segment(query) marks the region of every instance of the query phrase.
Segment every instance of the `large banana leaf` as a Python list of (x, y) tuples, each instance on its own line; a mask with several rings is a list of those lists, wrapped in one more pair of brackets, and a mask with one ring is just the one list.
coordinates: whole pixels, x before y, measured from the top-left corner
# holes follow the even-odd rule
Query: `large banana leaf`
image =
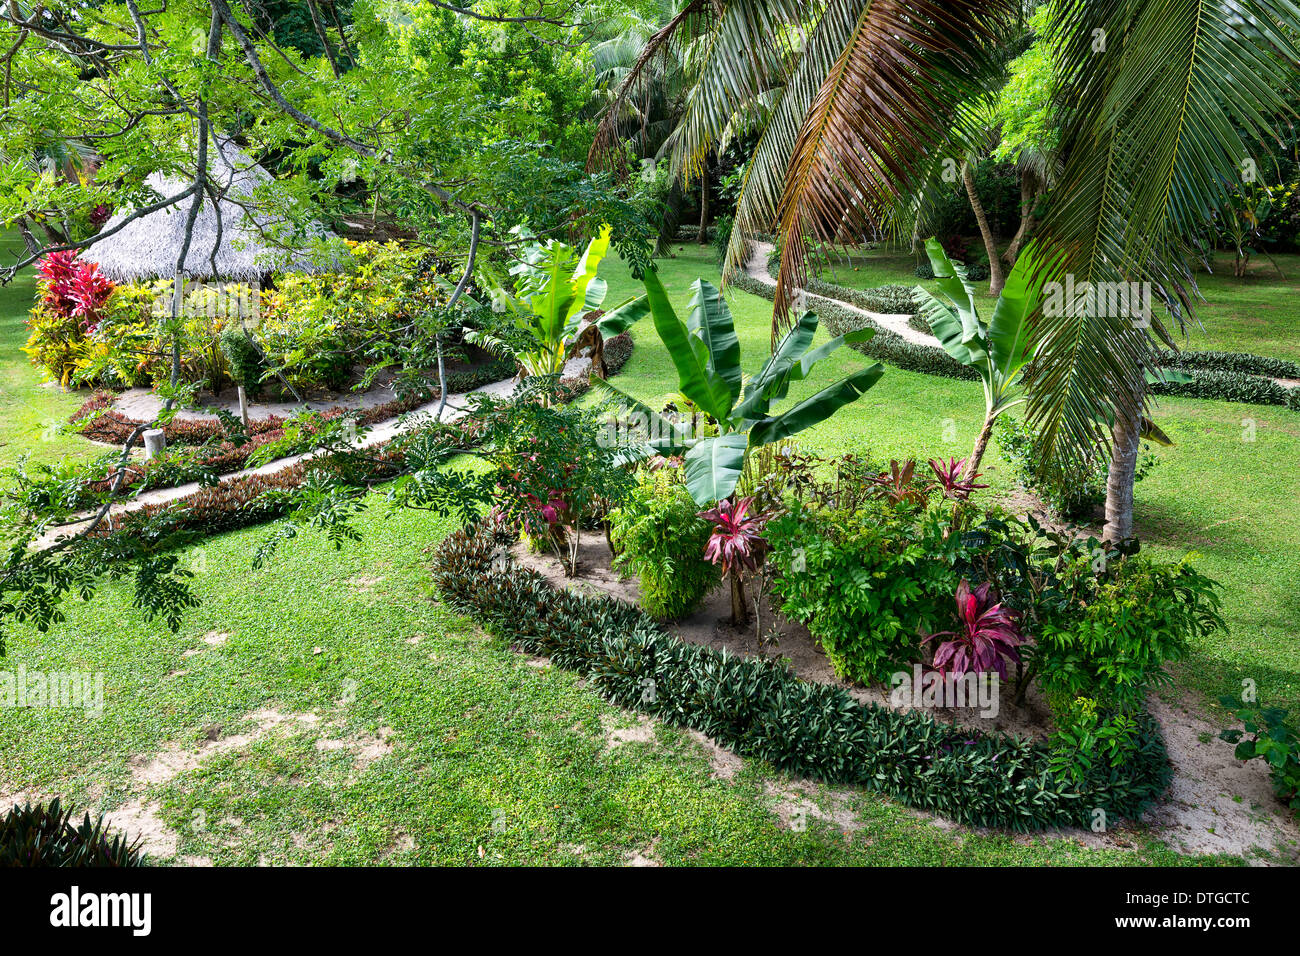
[(976, 367), (975, 354), (963, 344), (964, 328), (962, 323), (951, 308), (923, 287), (918, 285), (914, 289), (914, 295), (920, 312), (946, 352), (960, 364)]
[(598, 269), (610, 246), (612, 230), (609, 225), (605, 225), (598, 236), (591, 240), (577, 264), (569, 281), (573, 297), (573, 301), (564, 317), (566, 321), (578, 314), (598, 308), (603, 301), (607, 286), (604, 280), (597, 277)]
[(775, 393), (788, 378), (788, 373), (814, 340), (818, 324), (818, 318), (814, 312), (809, 311), (802, 314), (782, 338), (773, 354), (768, 358), (758, 373), (751, 378), (745, 392), (744, 400), (733, 412), (737, 419), (757, 419), (766, 416)]
[(804, 312), (783, 337), (775, 352), (747, 385), (744, 401), (734, 410), (733, 419), (757, 421), (767, 417), (772, 404), (786, 398), (791, 382), (805, 380), (818, 362), (843, 345), (849, 345), (867, 341), (875, 335), (875, 329), (859, 329), (833, 338), (815, 348), (807, 348), (814, 339), (819, 319), (814, 312)]
[(620, 334), (651, 312), (649, 297), (644, 294), (625, 302), (607, 312), (595, 321), (602, 337), (609, 338)]
[(820, 391), (811, 397), (800, 402), (782, 414), (755, 424), (749, 433), (750, 442), (756, 446), (775, 442), (795, 434), (830, 417), (840, 408), (854, 401), (871, 388), (884, 372), (884, 367), (877, 363)]
[[(971, 363), (982, 362), (986, 355), (984, 328), (979, 319), (975, 288), (965, 275), (949, 258), (936, 238), (930, 238), (925, 243), (926, 251), (931, 263), (939, 289), (952, 305), (960, 325), (960, 343), (970, 353)], [(952, 349), (945, 343), (945, 349), (952, 353)]]
[[(729, 420), (733, 401), (739, 389), (739, 374), (736, 378), (735, 388), (714, 369), (714, 362), (704, 339), (694, 334), (678, 317), (657, 274), (648, 271), (643, 279), (655, 327), (666, 347), (678, 373), (680, 391), (705, 412), (721, 422)], [(721, 303), (721, 309), (711, 314), (721, 327), (710, 340), (726, 346), (729, 333), (738, 357), (739, 346), (725, 303)], [(698, 290), (708, 284), (698, 279), (694, 287)], [(710, 317), (707, 312), (699, 318), (704, 321)], [(739, 373), (738, 361), (734, 366)]]
[(684, 461), (684, 475), (686, 487), (695, 502), (703, 506), (713, 503), (730, 496), (735, 489), (743, 469), (746, 451), (750, 440), (748, 435), (741, 433), (733, 433), (701, 440), (686, 455)]
[(1030, 320), (1041, 301), (1043, 288), (1050, 272), (1040, 260), (1032, 243), (1022, 251), (1015, 266), (1007, 277), (1003, 290), (995, 306), (987, 331), (988, 346), (992, 367), (1005, 383), (1009, 383), (1028, 361), (1030, 354)]
[[(697, 279), (694, 285), (687, 325), (691, 333), (703, 342), (707, 350), (709, 369), (726, 385), (728, 392), (728, 411), (740, 395), (743, 379), (739, 341), (729, 308), (718, 289), (706, 281)], [(725, 416), (714, 415), (720, 419)]]

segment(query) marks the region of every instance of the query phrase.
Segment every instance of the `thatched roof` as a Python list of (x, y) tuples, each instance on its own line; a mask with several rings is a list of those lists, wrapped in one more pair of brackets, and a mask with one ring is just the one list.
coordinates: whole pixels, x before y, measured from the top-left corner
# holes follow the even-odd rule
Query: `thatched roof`
[[(212, 267), (212, 249), (218, 242), (218, 214), (210, 198), (205, 198), (196, 221), (186, 259), (186, 272), (193, 279), (252, 281), (274, 271), (317, 271), (321, 268), (304, 250), (295, 254), (269, 244), (260, 229), (272, 233), (276, 223), (274, 216), (250, 213), (244, 207), (253, 208), (253, 188), (273, 177), (227, 140), (219, 151), (209, 150), (211, 178), (226, 195), (219, 203), (221, 232), (214, 273)], [(117, 283), (171, 277), (183, 242), (191, 200), (187, 198), (168, 208), (137, 219), (117, 233), (86, 248), (81, 258), (98, 263), (102, 272)], [(162, 197), (174, 195), (190, 185), (185, 180), (157, 173), (147, 178), (146, 184)], [(102, 232), (117, 226), (129, 213), (121, 213), (108, 220)], [(329, 235), (322, 229), (317, 230), (323, 239)]]

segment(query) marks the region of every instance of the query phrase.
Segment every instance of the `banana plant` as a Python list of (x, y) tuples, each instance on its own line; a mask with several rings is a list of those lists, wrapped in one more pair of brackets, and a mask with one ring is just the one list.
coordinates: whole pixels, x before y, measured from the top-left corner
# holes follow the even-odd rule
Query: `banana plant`
[[(986, 400), (985, 420), (971, 454), (965, 461), (962, 476), (969, 479), (977, 471), (998, 416), (1027, 400), (1020, 388), (1024, 370), (1033, 355), (1029, 340), (1029, 319), (1043, 300), (1045, 280), (1054, 273), (1039, 257), (1033, 244), (1024, 248), (1007, 280), (987, 324), (979, 315), (974, 288), (963, 267), (952, 262), (936, 239), (932, 238), (925, 243), (939, 290), (946, 303), (919, 285), (914, 291), (923, 315), (948, 355), (979, 373)], [(1141, 437), (1167, 446), (1173, 443), (1149, 417), (1141, 418)], [(1190, 381), (1190, 376), (1172, 369), (1161, 369), (1146, 373), (1147, 383)], [(1097, 417), (1099, 426), (1113, 424), (1105, 414)]]
[[(554, 240), (526, 245), (519, 263), (510, 270), (514, 281), (504, 282), (489, 269), (480, 269), (480, 281), (491, 295), (494, 311), (511, 313), (514, 326), (504, 331), (465, 329), (465, 341), (516, 361), (525, 377), (559, 374), (562, 370), (580, 336), (587, 329), (586, 317), (602, 308), (608, 285), (596, 273), (610, 246), (611, 227), (605, 226), (597, 237), (591, 240), (580, 256), (573, 246)], [(622, 333), (650, 312), (646, 295), (625, 302), (591, 320), (602, 339)], [(518, 227), (513, 232), (526, 240), (530, 235)]]
[(649, 271), (643, 279), (656, 330), (667, 348), (679, 377), (679, 392), (718, 424), (703, 436), (682, 422), (671, 422), (607, 382), (594, 380), (593, 384), (650, 423), (652, 437), (638, 446), (641, 454), (684, 454), (685, 485), (697, 504), (705, 508), (733, 494), (750, 450), (786, 438), (825, 420), (866, 392), (884, 373), (880, 363), (864, 368), (778, 413), (772, 407), (787, 397), (791, 384), (808, 378), (814, 366), (841, 346), (869, 340), (875, 330), (865, 329), (838, 336), (813, 348), (819, 318), (810, 311), (799, 317), (758, 371), (746, 380), (742, 371), (740, 345), (729, 308), (716, 287), (704, 280), (695, 280), (687, 321), (679, 319), (658, 276)]
[(1043, 265), (1032, 244), (1024, 249), (1008, 277), (987, 323), (979, 316), (974, 285), (968, 280), (964, 267), (954, 264), (934, 237), (924, 243), (942, 300), (920, 285), (914, 291), (922, 314), (945, 350), (955, 360), (979, 373), (986, 402), (985, 419), (971, 454), (967, 458), (962, 477), (970, 477), (977, 471), (998, 416), (1027, 399), (1020, 389), (1023, 371), (1032, 356), (1029, 320), (1041, 301), (1044, 283), (1049, 272)]

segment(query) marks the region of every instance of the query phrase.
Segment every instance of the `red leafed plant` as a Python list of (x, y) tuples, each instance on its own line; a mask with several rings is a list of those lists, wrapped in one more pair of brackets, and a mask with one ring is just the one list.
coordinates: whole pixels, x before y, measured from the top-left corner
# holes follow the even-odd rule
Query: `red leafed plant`
[(970, 671), (978, 673), (996, 672), (1001, 678), (1006, 679), (1006, 660), (1020, 661), (1018, 647), (1025, 643), (1016, 612), (994, 601), (989, 582), (972, 592), (968, 581), (963, 578), (956, 591), (955, 600), (961, 630), (940, 632), (927, 636), (922, 643), (946, 637), (936, 648), (933, 665), (940, 673), (958, 676)]
[(736, 501), (722, 500), (714, 508), (699, 512), (700, 516), (714, 525), (714, 530), (706, 546), (705, 557), (714, 564), (721, 565), (723, 572), (756, 570), (760, 556), (759, 549), (764, 541), (761, 532), (768, 519), (769, 515), (749, 513), (755, 503), (753, 497), (746, 497)]
[(736, 500), (721, 500), (713, 508), (698, 513), (701, 517), (713, 524), (714, 529), (705, 549), (705, 558), (721, 568), (731, 581), (732, 621), (738, 627), (748, 619), (743, 580), (744, 572), (757, 570), (765, 543), (761, 533), (771, 514), (750, 514), (755, 504), (752, 496)]
[(76, 305), (71, 295), (71, 283), (78, 270), (79, 265), (75, 252), (68, 251), (50, 253), (41, 260), (37, 268), (43, 305), (52, 313), (62, 318), (70, 318)]
[(92, 334), (104, 317), (104, 310), (108, 300), (115, 288), (114, 284), (100, 272), (96, 263), (79, 263), (78, 268), (70, 281), (69, 295), (74, 304), (72, 315), (80, 319), (83, 331)]
[(977, 484), (976, 480), (981, 474), (977, 472), (967, 478), (962, 475), (967, 460), (954, 458), (946, 462), (930, 459), (928, 463), (938, 480), (930, 486), (941, 490), (945, 498), (956, 500), (967, 500), (975, 490), (987, 488), (986, 484)]
[(78, 319), (83, 331), (91, 332), (103, 318), (103, 311), (110, 296), (115, 288), (114, 284), (100, 272), (96, 263), (81, 262), (72, 251), (50, 253), (42, 259), (38, 267), (43, 308), (61, 319)]
[(926, 500), (926, 490), (917, 484), (914, 477), (915, 461), (909, 460), (902, 464), (895, 460), (890, 460), (890, 471), (867, 477), (866, 481), (872, 486), (872, 494), (876, 497), (882, 498), (896, 505), (906, 502), (923, 505)]

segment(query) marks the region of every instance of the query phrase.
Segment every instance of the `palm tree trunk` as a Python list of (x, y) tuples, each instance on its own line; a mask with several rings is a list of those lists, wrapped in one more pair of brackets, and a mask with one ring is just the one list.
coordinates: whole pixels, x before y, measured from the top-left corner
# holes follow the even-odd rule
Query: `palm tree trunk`
[(1042, 188), (1036, 175), (1027, 169), (1021, 172), (1021, 217), (1018, 229), (1010, 243), (1005, 255), (1005, 260), (1009, 267), (1014, 267), (1023, 246), (1031, 234), (1036, 223), (1034, 211), (1042, 193)]
[(990, 276), (990, 293), (995, 296), (1000, 294), (1005, 282), (1003, 271), (987, 216), (977, 193), (973, 171), (969, 162), (964, 162), (962, 168), (962, 175), (968, 197), (984, 242), (989, 262)]
[(1104, 539), (1113, 543), (1125, 541), (1133, 536), (1134, 485), (1140, 446), (1140, 422), (1136, 416), (1117, 412), (1115, 424), (1112, 430), (1112, 454), (1107, 481)]
[(699, 225), (698, 239), (699, 245), (707, 245), (709, 240), (707, 229), (709, 217), (709, 175), (708, 160), (706, 156), (703, 165), (703, 171), (700, 184), (701, 196), (701, 213)]

